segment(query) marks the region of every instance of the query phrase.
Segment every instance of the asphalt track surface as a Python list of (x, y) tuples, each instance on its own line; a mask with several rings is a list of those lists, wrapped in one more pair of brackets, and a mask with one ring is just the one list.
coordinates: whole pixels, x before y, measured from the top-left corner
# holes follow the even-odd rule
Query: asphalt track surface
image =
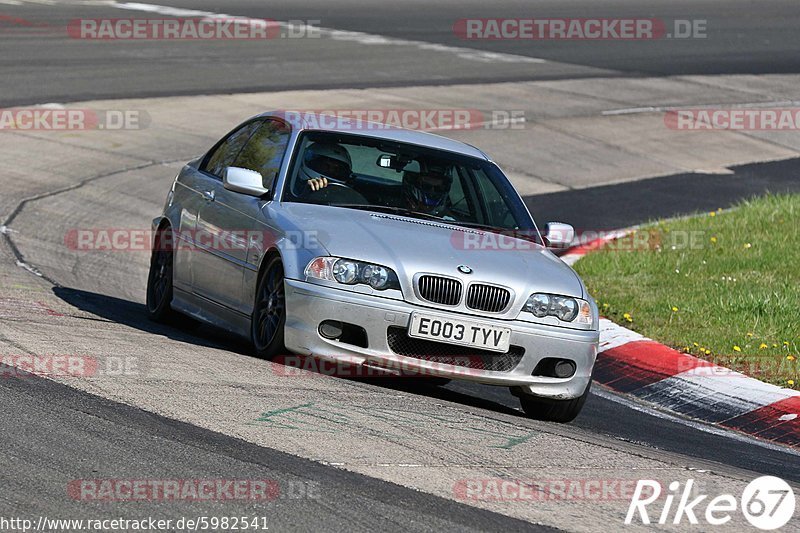
[[(270, 529), (282, 531), (409, 531), (478, 531), (553, 530), (391, 484), (262, 447), (81, 392), (57, 383), (31, 376), (24, 379), (0, 379), (0, 408), (6, 413), (14, 411), (21, 423), (4, 424), (0, 442), (4, 459), (3, 490), (15, 493), (13, 515), (35, 519), (45, 513), (52, 518), (90, 516), (97, 519), (121, 517), (136, 519), (152, 516), (178, 521), (181, 517), (214, 516), (265, 516)], [(158, 479), (260, 479), (276, 481), (281, 488), (269, 502), (269, 512), (264, 512), (263, 503), (223, 502), (188, 504), (177, 509), (168, 502), (144, 502), (131, 509), (102, 502), (64, 501), (64, 486), (74, 479), (106, 479), (119, 477), (127, 463), (130, 478), (140, 477), (143, 465)], [(3, 516), (11, 514), (4, 504)]]
[[(266, 42), (206, 42), (202, 43), (127, 41), (109, 43), (71, 39), (64, 30), (69, 21), (82, 17), (95, 18), (160, 17), (164, 15), (109, 7), (105, 1), (67, 1), (59, 3), (24, 2), (20, 5), (0, 5), (0, 13), (39, 25), (34, 28), (0, 19), (0, 67), (3, 73), (0, 106), (113, 98), (311, 88), (338, 88), (449, 84), (613, 76), (628, 77), (731, 73), (791, 73), (800, 71), (800, 15), (793, 0), (774, 0), (769, 2), (700, 0), (610, 1), (515, 1), (446, 0), (434, 3), (423, 0), (366, 3), (358, 0), (298, 2), (283, 0), (266, 3), (253, 0), (209, 1), (158, 0), (150, 4), (277, 20), (319, 21), (318, 26), (388, 37), (546, 60), (541, 63), (460, 58), (458, 53), (443, 53), (406, 46), (320, 39), (277, 39)], [(452, 29), (456, 20), (467, 17), (501, 18), (526, 17), (583, 18), (642, 17), (672, 20), (706, 19), (706, 39), (663, 39), (638, 42), (542, 40), (473, 41), (457, 38)]]
[(534, 215), (538, 224), (553, 220), (561, 220), (583, 230), (604, 231), (628, 227), (660, 219), (728, 208), (742, 200), (769, 193), (776, 194), (800, 191), (800, 180), (798, 176), (798, 160), (792, 159), (776, 162), (751, 164), (732, 167), (733, 174), (715, 175), (705, 175), (689, 173), (660, 177), (626, 183), (524, 197), (526, 204)]
[[(418, 63), (395, 68), (389, 55), (372, 48), (352, 45), (352, 57), (325, 62), (324, 50), (307, 43), (273, 55), (244, 44), (177, 49), (165, 43), (124, 43), (112, 53), (56, 35), (38, 37), (0, 32), (2, 106), (95, 98), (231, 92), (264, 89), (436, 84), (567, 77), (665, 75), (701, 73), (778, 73), (800, 71), (800, 37), (796, 31), (798, 11), (794, 3), (654, 2), (643, 13), (635, 2), (545, 2), (537, 4), (508, 2), (491, 6), (483, 2), (404, 3), (364, 9), (362, 2), (312, 3), (275, 2), (266, 7), (256, 2), (171, 2), (158, 3), (281, 20), (318, 18), (323, 26), (546, 59), (557, 64), (543, 68), (512, 63), (497, 69), (448, 69), (442, 58), (419, 58)], [(78, 507), (62, 498), (64, 479), (117, 477), (124, 465), (145, 466), (153, 477), (179, 472), (185, 477), (264, 477), (290, 481), (323, 481), (330, 491), (322, 501), (280, 499), (270, 518), (276, 528), (351, 530), (383, 529), (396, 530), (514, 530), (534, 527), (507, 517), (270, 450), (36, 378), (0, 381), (0, 407), (2, 414), (3, 488), (15, 491), (16, 497), (2, 499), (3, 514), (51, 511), (68, 513)], [(656, 218), (722, 207), (762, 191), (798, 190), (798, 160), (739, 167), (733, 176), (674, 176), (620, 185), (525, 198), (540, 222), (556, 218), (583, 228), (612, 229)], [(603, 392), (592, 396), (574, 426), (588, 437), (607, 436), (639, 445), (652, 452), (661, 450), (716, 463), (721, 470), (732, 467), (800, 482), (800, 463), (796, 455), (673, 422)], [(612, 43), (465, 43), (452, 36), (452, 20), (464, 17), (542, 16), (643, 16), (673, 18), (708, 18), (711, 38), (701, 54), (692, 42), (662, 42), (634, 48)], [(105, 318), (159, 334), (165, 330), (146, 321), (142, 305), (106, 295), (59, 289), (55, 293), (65, 301)], [(442, 398), (490, 413), (517, 414), (518, 403), (503, 389), (455, 383), (443, 389), (429, 388), (412, 391), (422, 398)], [(52, 6), (26, 4), (1, 7), (17, 16), (57, 25), (80, 16), (121, 16), (118, 9), (72, 4)], [(240, 352), (247, 348), (220, 334), (175, 330), (171, 334)], [(155, 503), (138, 511), (174, 513), (174, 509)], [(95, 512), (117, 514), (111, 508), (98, 506)], [(228, 505), (224, 514), (238, 514)], [(599, 200), (617, 198), (616, 204)], [(206, 514), (221, 510), (202, 508)]]

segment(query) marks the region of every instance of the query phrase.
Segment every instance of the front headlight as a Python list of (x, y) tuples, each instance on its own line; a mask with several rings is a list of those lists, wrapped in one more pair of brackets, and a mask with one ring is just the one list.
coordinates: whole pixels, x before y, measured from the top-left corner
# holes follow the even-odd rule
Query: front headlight
[(359, 266), (357, 262), (339, 259), (332, 264), (332, 271), (334, 279), (340, 283), (347, 284), (354, 284), (357, 282), (359, 271)]
[(570, 297), (540, 293), (535, 293), (530, 296), (522, 310), (528, 312), (539, 318), (544, 318), (548, 316), (553, 316), (564, 322), (574, 322), (592, 325), (592, 318), (591, 306), (587, 301)]
[(311, 261), (305, 269), (306, 277), (336, 282), (347, 285), (365, 284), (371, 286), (374, 290), (400, 289), (398, 277), (392, 269), (379, 265), (348, 259), (333, 257), (318, 257)]

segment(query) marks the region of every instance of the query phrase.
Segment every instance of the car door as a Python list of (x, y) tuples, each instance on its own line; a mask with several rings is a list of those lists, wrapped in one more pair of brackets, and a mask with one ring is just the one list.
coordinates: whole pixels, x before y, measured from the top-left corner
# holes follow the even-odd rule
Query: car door
[[(202, 296), (244, 314), (250, 314), (252, 303), (249, 297), (245, 297), (243, 283), (245, 272), (257, 270), (259, 253), (263, 253), (264, 245), (275, 241), (275, 231), (265, 223), (262, 207), (269, 199), (269, 194), (261, 198), (225, 189), (221, 179), (214, 182), (210, 192), (214, 195), (201, 205), (197, 223), (200, 230), (212, 238), (212, 246), (206, 247), (203, 254), (198, 254), (195, 291)], [(265, 189), (272, 190), (287, 146), (290, 133), (287, 125), (275, 119), (264, 119), (259, 121), (258, 126), (230, 166), (249, 169), (261, 173)]]
[(202, 187), (203, 175), (190, 164), (183, 167), (174, 183), (170, 198), (171, 203), (180, 207), (178, 218), (178, 226), (175, 230), (175, 251), (173, 285), (176, 289), (188, 292), (192, 291), (192, 279), (191, 262), (194, 245), (193, 239), (196, 226), (196, 222), (202, 200), (200, 192)]
[(189, 259), (191, 271), (191, 290), (196, 294), (208, 298), (215, 294), (221, 293), (227, 288), (240, 289), (241, 271), (226, 267), (223, 272), (212, 271), (221, 267), (214, 259), (215, 255), (226, 253), (220, 241), (220, 230), (216, 225), (202, 220), (203, 210), (208, 215), (208, 207), (216, 204), (217, 200), (224, 201), (225, 197), (222, 181), (223, 170), (232, 165), (246, 143), (260, 125), (260, 121), (250, 121), (235, 130), (218, 143), (209, 153), (200, 165), (194, 182), (199, 199), (194, 231), (191, 235), (192, 243), (192, 253)]

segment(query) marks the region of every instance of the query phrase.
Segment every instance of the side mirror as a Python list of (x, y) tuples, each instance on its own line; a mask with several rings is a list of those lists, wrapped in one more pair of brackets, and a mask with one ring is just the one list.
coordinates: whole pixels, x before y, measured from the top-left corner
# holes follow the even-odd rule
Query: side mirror
[(263, 187), (263, 180), (262, 176), (259, 172), (237, 167), (226, 167), (223, 172), (223, 185), (225, 189), (253, 196), (260, 197), (269, 191)]
[(570, 246), (575, 237), (575, 231), (572, 225), (558, 222), (549, 222), (545, 228), (545, 240), (548, 248), (560, 249), (564, 249)]

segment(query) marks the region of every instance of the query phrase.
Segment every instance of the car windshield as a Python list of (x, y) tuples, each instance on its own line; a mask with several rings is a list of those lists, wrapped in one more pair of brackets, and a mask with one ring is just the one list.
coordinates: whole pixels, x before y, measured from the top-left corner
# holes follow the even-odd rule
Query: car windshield
[(509, 182), (496, 165), (484, 160), (425, 147), (365, 136), (327, 132), (306, 132), (301, 138), (283, 197), (284, 201), (320, 204), (344, 208), (377, 211), (465, 226), (513, 232), (538, 242), (539, 236), (532, 219)]

